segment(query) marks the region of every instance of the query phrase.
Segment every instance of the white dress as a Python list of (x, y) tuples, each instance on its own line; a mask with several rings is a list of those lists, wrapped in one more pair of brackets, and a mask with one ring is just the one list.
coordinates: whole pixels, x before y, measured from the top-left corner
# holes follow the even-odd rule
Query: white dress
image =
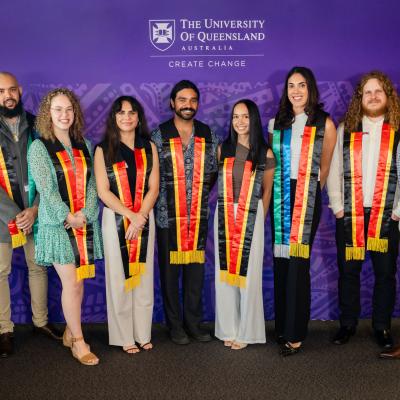
[[(266, 342), (264, 310), (263, 305), (262, 278), (264, 247), (264, 213), (262, 200), (259, 200), (251, 245), (247, 275), (245, 288), (239, 288), (220, 281), (219, 247), (218, 236), (218, 203), (216, 209), (214, 221), (215, 276), (216, 302), (215, 325), (215, 336), (221, 340), (226, 341), (234, 341), (249, 344)], [(236, 216), (237, 204), (234, 204), (235, 218)]]

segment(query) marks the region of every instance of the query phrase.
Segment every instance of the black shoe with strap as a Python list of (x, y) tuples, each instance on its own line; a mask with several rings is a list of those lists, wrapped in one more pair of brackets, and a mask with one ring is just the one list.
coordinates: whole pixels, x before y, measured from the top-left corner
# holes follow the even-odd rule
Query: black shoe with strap
[(392, 348), (394, 344), (393, 339), (391, 335), (391, 333), (389, 329), (379, 330), (374, 329), (374, 334), (377, 344), (383, 348), (384, 349), (390, 349)]

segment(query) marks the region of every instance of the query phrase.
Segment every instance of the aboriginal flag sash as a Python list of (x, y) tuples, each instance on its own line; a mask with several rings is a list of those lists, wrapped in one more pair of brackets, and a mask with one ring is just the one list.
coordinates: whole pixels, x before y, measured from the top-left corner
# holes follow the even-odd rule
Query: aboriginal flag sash
[[(396, 153), (399, 136), (389, 124), (384, 123), (382, 127), (380, 149), (375, 184), (373, 200), (367, 232), (367, 250), (386, 253), (388, 249), (389, 226), (397, 182), (397, 176)], [(357, 132), (344, 132), (343, 149), (344, 193), (344, 218), (346, 253), (346, 260), (365, 260), (365, 236), (362, 179), (362, 125)]]
[(274, 256), (285, 258), (293, 257), (310, 258), (310, 238), (318, 181), (323, 140), (327, 113), (319, 110), (314, 117), (307, 120), (303, 133), (295, 197), (293, 211), (291, 216), (290, 174), (291, 166), (290, 148), (291, 138), (291, 129), (281, 129), (274, 127), (272, 148), (276, 159), (276, 165), (274, 175), (273, 198), (274, 240)]
[[(14, 168), (11, 154), (7, 151), (6, 146), (0, 146), (0, 188), (6, 192), (9, 198), (15, 202), (21, 210), (25, 209), (22, 197), (16, 172)], [(25, 235), (17, 226), (15, 219), (8, 222), (8, 227), (11, 238), (12, 248), (16, 248), (24, 245), (27, 241)]]
[[(210, 128), (206, 125), (196, 120), (194, 122), (194, 141), (193, 176), (191, 188), (186, 186), (185, 166), (184, 153), (181, 139), (172, 119), (160, 125), (163, 144), (163, 162), (165, 174), (167, 197), (169, 233), (168, 243), (170, 252), (170, 264), (205, 263), (205, 247), (208, 224), (207, 218), (208, 198), (211, 181), (211, 173), (206, 166), (210, 164), (210, 157), (214, 155), (212, 149), (212, 140)], [(191, 203), (188, 202), (187, 193), (191, 190)]]
[[(135, 165), (128, 164), (128, 160), (124, 159), (121, 152), (117, 155), (117, 161), (111, 167), (107, 166), (107, 173), (110, 185), (111, 192), (117, 196), (124, 205), (135, 213), (139, 212), (141, 208), (143, 200), (148, 190), (148, 184), (150, 175), (152, 168), (152, 149), (149, 141), (145, 142), (142, 138), (136, 137), (134, 150), (130, 150), (134, 155)], [(137, 239), (131, 240), (126, 240), (125, 235), (130, 223), (127, 218), (119, 214), (115, 213), (116, 224), (125, 278), (125, 291), (128, 291), (140, 285), (140, 276), (146, 272), (146, 261), (149, 230), (149, 222), (147, 222), (144, 228), (139, 233)], [(128, 177), (129, 168), (136, 168), (136, 173), (134, 186)]]
[[(78, 142), (71, 138), (72, 152), (74, 161), (73, 164), (68, 153), (59, 140), (52, 141), (41, 138), (52, 160), (56, 173), (59, 191), (63, 202), (69, 207), (72, 214), (81, 210), (86, 206), (87, 187), (92, 171), (92, 162), (89, 151), (85, 142)], [(77, 281), (87, 278), (91, 278), (95, 276), (94, 254), (93, 243), (93, 224), (85, 224), (83, 228), (75, 229), (68, 229), (67, 231), (75, 258), (77, 277)]]
[[(220, 280), (234, 286), (242, 288), (246, 287), (246, 281), (249, 259), (251, 245), (257, 213), (258, 203), (262, 194), (262, 182), (265, 166), (265, 161), (259, 165), (252, 172), (252, 163), (248, 158), (245, 163), (239, 198), (235, 218), (234, 205), (233, 178), (233, 169), (235, 161), (235, 147), (229, 142), (225, 142), (221, 148), (218, 183), (218, 228), (220, 271)], [(265, 160), (266, 149), (263, 149), (263, 156)]]

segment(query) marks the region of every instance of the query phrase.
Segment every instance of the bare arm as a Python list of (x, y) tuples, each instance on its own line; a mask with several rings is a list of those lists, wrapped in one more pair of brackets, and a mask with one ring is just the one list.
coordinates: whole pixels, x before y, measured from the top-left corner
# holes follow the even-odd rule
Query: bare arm
[(335, 125), (331, 119), (327, 117), (325, 128), (325, 133), (323, 141), (320, 168), (320, 179), (321, 189), (325, 185), (329, 172), (331, 161), (337, 138)]
[[(262, 198), (264, 213), (264, 217), (266, 217), (269, 207), (271, 196), (273, 182), (274, 174), (274, 168), (270, 168), (264, 171), (264, 173), (262, 187), (263, 185), (263, 194)], [(271, 149), (268, 149), (267, 154), (267, 159), (274, 159), (273, 153)]]

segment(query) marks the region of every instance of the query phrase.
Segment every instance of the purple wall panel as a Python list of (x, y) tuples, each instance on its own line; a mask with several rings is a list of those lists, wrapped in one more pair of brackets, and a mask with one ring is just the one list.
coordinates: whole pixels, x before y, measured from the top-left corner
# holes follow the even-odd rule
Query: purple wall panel
[[(385, 71), (396, 83), (400, 83), (400, 72), (393, 60), (393, 54), (399, 54), (397, 23), (400, 7), (396, 1), (372, 2), (339, 0), (329, 3), (314, 0), (306, 3), (297, 0), (236, 3), (220, 1), (211, 9), (200, 2), (189, 4), (183, 1), (165, 2), (158, 0), (147, 3), (124, 0), (112, 4), (104, 0), (94, 2), (73, 0), (67, 3), (41, 0), (35, 2), (23, 1), (3, 4), (0, 19), (0, 33), (2, 37), (2, 58), (0, 69), (15, 73), (23, 86), (25, 107), (35, 112), (42, 96), (50, 89), (59, 86), (66, 86), (78, 93), (85, 111), (87, 135), (94, 144), (100, 140), (106, 115), (112, 101), (121, 94), (132, 94), (144, 104), (149, 124), (153, 128), (161, 121), (171, 117), (168, 102), (170, 89), (176, 81), (186, 78), (198, 83), (201, 93), (200, 119), (208, 123), (221, 139), (226, 135), (231, 105), (240, 98), (249, 97), (259, 105), (266, 131), (268, 119), (274, 115), (280, 97), (285, 73), (294, 65), (306, 65), (313, 69), (318, 80), (322, 100), (336, 122), (342, 117), (352, 94), (354, 85), (361, 74), (375, 68)], [(337, 301), (337, 271), (333, 216), (328, 208), (325, 195), (323, 215), (312, 254), (312, 319), (334, 319), (338, 318)], [(12, 292), (12, 309), (14, 321), (21, 323), (30, 321), (29, 289), (23, 252), (16, 251), (13, 260), (13, 271), (10, 277)], [(106, 318), (104, 279), (104, 265), (99, 262), (95, 279), (86, 281), (86, 291), (83, 308), (83, 321), (101, 322)], [(263, 285), (266, 319), (273, 319), (273, 281), (270, 230), (267, 222)], [(214, 316), (213, 244), (211, 231), (209, 238), (204, 293), (205, 320), (212, 320)], [(54, 270), (49, 268), (49, 304), (50, 320), (63, 321), (60, 303), (60, 282)], [(367, 260), (362, 273), (362, 317), (370, 316), (373, 279), (371, 264)], [(154, 321), (161, 321), (163, 316), (158, 273), (156, 266)], [(255, 27), (237, 27), (206, 28), (212, 21), (226, 25), (233, 21), (254, 21)], [(158, 43), (160, 31), (149, 30), (149, 20), (162, 20), (165, 37)], [(259, 40), (235, 40), (228, 37), (232, 33), (244, 36), (254, 34)], [(239, 66), (223, 67), (229, 60)], [(400, 315), (400, 303), (396, 304), (396, 315)], [(211, 200), (215, 205), (215, 192)], [(384, 12), (385, 20), (379, 18)]]

